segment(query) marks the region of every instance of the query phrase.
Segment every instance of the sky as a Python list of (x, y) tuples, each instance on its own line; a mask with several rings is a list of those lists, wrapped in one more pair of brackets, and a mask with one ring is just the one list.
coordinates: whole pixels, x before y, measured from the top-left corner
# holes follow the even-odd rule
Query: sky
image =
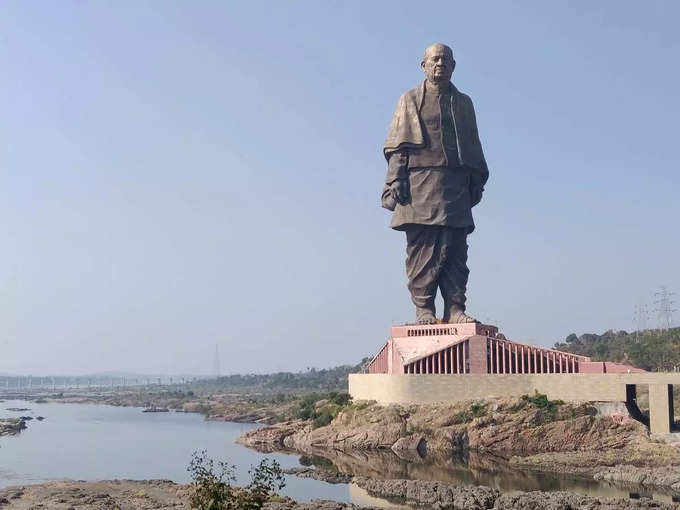
[(472, 97), (490, 174), (483, 202), (473, 210), (477, 229), (469, 238), (469, 313), (499, 326), (509, 339), (548, 346), (572, 334), (634, 328), (634, 306), (647, 303), (654, 326), (654, 294), (661, 284), (680, 292), (677, 123), (680, 110), (679, 3), (672, 1), (475, 2), (331, 1), (264, 2), (104, 1), (31, 2), (0, 0), (0, 373), (35, 374), (109, 371), (212, 374), (217, 346), (221, 373), (295, 371), (354, 363), (378, 350), (394, 324), (412, 321), (414, 312), (406, 286), (404, 233), (389, 229), (390, 213), (379, 206), (386, 166), (381, 149), (397, 98), (424, 78), (419, 66), (424, 48), (435, 41), (452, 46), (457, 63), (452, 82)]

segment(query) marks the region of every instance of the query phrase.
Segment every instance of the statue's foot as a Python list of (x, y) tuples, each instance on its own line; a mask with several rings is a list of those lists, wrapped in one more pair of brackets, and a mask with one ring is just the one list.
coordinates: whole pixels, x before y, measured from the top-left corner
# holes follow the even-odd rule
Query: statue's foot
[(416, 324), (436, 324), (437, 322), (434, 311), (430, 309), (426, 308), (416, 308)]
[(479, 323), (480, 321), (466, 314), (463, 310), (455, 309), (450, 312), (450, 316), (446, 319), (448, 323)]

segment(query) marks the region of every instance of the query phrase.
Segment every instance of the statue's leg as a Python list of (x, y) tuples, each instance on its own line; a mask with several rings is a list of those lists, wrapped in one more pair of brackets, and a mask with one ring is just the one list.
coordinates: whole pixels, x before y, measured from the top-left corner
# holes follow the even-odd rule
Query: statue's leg
[(442, 270), (439, 279), (439, 285), (444, 301), (444, 312), (443, 321), (454, 323), (476, 322), (475, 319), (465, 314), (466, 306), (466, 289), (469, 273), (467, 265), (468, 248), (467, 241), (467, 229), (446, 227), (446, 234), (442, 236), (443, 258)]
[(435, 300), (438, 278), (441, 265), (440, 256), (440, 231), (444, 227), (420, 225), (413, 225), (406, 230), (407, 244), (406, 269), (408, 280), (408, 287), (414, 304), (416, 308), (416, 322), (420, 324), (436, 323), (435, 308)]

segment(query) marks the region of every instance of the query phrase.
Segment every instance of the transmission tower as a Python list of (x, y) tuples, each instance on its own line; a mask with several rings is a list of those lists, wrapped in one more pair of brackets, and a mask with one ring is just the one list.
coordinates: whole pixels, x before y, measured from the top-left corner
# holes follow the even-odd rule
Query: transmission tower
[(677, 311), (674, 307), (675, 303), (672, 298), (676, 294), (668, 290), (665, 286), (661, 286), (658, 292), (655, 293), (656, 300), (655, 301), (656, 309), (654, 310), (658, 313), (659, 329), (671, 329), (673, 318), (673, 313)]
[(219, 351), (217, 343), (215, 346), (215, 351), (213, 363), (213, 374), (215, 378), (219, 378), (220, 376), (220, 366)]

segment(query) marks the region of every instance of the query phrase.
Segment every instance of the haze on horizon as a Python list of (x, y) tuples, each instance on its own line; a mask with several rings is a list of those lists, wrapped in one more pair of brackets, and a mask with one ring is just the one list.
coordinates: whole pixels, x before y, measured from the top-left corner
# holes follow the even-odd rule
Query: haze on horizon
[(210, 374), (218, 344), (222, 373), (293, 371), (355, 363), (374, 352), (388, 335), (390, 324), (411, 321), (413, 312), (405, 282), (403, 234), (389, 230), (389, 214), (378, 205), (386, 167), (380, 151), (398, 96), (422, 80), (419, 65), (423, 49), (434, 41), (452, 45), (457, 62), (453, 83), (472, 96), (491, 174), (484, 200), (474, 212), (477, 230), (470, 238), (469, 312), (500, 326), (508, 338), (549, 346), (570, 334), (632, 328), (634, 306), (651, 302), (659, 284), (680, 292), (677, 225), (680, 214), (677, 130), (680, 96), (678, 2), (662, 1), (465, 3), (359, 2), (233, 3), (217, 2), (67, 2), (34, 4), (11, 0), (0, 7), (0, 271), (0, 373), (91, 373), (109, 371)]

